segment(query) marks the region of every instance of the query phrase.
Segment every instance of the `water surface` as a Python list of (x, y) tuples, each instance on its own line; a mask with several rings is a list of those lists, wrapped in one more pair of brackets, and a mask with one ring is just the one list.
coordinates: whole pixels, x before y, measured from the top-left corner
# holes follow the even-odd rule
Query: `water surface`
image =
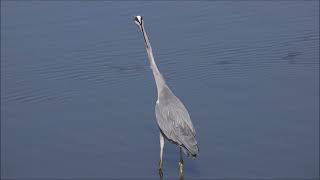
[[(156, 97), (156, 88), (147, 60), (141, 35), (131, 16), (139, 14), (144, 16), (146, 26), (159, 68), (171, 88), (187, 107), (196, 129), (200, 153), (195, 161), (185, 158), (185, 178), (319, 178), (319, 1), (290, 1), (198, 2), (119, 2), (95, 1), (91, 2), (37, 1), (1, 1), (1, 178), (159, 178), (157, 172), (159, 156), (159, 134), (155, 119), (154, 108)], [(164, 178), (178, 178), (178, 148), (166, 142), (164, 154)]]

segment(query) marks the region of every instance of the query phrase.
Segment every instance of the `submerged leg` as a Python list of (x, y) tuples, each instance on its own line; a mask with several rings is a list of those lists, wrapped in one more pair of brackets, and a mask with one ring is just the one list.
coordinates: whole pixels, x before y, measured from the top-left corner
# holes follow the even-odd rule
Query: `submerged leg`
[(182, 150), (180, 146), (180, 158), (179, 165), (180, 171), (180, 175), (183, 175), (183, 163)]
[(163, 155), (164, 141), (164, 137), (160, 131), (160, 159), (159, 166), (159, 170), (162, 170), (163, 162)]

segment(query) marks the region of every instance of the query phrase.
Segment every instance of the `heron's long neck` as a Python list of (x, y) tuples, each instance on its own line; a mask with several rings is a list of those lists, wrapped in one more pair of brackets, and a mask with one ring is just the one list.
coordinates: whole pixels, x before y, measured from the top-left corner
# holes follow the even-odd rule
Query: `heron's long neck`
[(151, 45), (150, 44), (147, 34), (143, 26), (142, 29), (142, 30), (145, 42), (145, 45), (151, 69), (152, 69), (153, 75), (154, 76), (157, 88), (158, 96), (163, 87), (165, 87), (166, 84), (164, 79), (161, 74), (158, 68), (154, 59), (154, 58)]

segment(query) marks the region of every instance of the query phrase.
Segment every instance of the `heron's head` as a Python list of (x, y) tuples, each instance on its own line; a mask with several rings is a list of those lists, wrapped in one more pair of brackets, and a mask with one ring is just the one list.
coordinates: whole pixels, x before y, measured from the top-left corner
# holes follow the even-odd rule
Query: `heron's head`
[(139, 27), (141, 31), (142, 31), (144, 20), (143, 22), (143, 17), (139, 15), (134, 17), (134, 21)]

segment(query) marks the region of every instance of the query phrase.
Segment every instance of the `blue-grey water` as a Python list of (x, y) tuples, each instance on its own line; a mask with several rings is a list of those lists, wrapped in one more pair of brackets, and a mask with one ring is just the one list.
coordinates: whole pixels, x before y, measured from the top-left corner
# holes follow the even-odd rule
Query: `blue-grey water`
[[(173, 91), (184, 103), (188, 109), (196, 129), (200, 152), (197, 160), (185, 159), (185, 179), (218, 178), (319, 178), (319, 1), (265, 1), (167, 2), (151, 2), (137, 1), (133, 2), (85, 1), (1, 1), (1, 178), (141, 178), (158, 179), (159, 135), (154, 113), (156, 97), (156, 87), (148, 63), (141, 34), (132, 20), (133, 15), (144, 15), (146, 29), (149, 34), (159, 68)], [(166, 142), (164, 153), (164, 178), (178, 178), (178, 147)]]

